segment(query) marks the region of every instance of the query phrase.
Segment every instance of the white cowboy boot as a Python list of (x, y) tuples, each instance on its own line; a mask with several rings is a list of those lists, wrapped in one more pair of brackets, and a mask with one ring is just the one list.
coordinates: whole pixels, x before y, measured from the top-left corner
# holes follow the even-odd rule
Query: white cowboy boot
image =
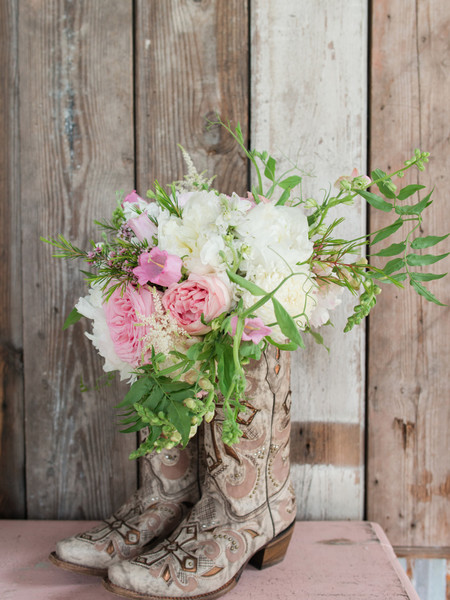
[(283, 560), (292, 534), (296, 511), (295, 498), (289, 475), (290, 398), (289, 383), (289, 355), (280, 356), (280, 352), (270, 348), (259, 362), (253, 362), (247, 370), (248, 388), (247, 412), (239, 418), (244, 434), (239, 443), (231, 447), (224, 445), (221, 439), (221, 411), (219, 406), (212, 424), (205, 427), (205, 444), (207, 467), (202, 498), (169, 538), (131, 560), (124, 561), (112, 566), (104, 583), (107, 589), (117, 594), (136, 599), (196, 599), (221, 596), (235, 586), (248, 561), (261, 569)]
[(54, 564), (66, 569), (87, 574), (105, 576), (109, 566), (121, 560), (132, 558), (140, 553), (145, 545), (157, 540), (164, 539), (171, 533), (199, 498), (198, 463), (198, 440), (194, 438), (186, 449), (175, 448), (146, 456), (144, 460), (144, 486), (137, 491), (112, 515), (95, 528), (63, 540), (57, 543), (56, 550), (49, 557)]

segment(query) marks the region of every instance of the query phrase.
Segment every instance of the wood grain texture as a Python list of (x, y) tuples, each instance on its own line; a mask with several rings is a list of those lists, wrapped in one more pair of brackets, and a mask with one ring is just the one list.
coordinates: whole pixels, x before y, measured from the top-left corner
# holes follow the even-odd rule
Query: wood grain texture
[(234, 191), (244, 193), (247, 188), (247, 165), (233, 140), (222, 128), (206, 129), (206, 119), (214, 119), (217, 112), (224, 120), (229, 119), (235, 124), (240, 121), (245, 135), (248, 128), (248, 24), (247, 3), (240, 0), (167, 0), (163, 2), (149, 2), (138, 0), (136, 6), (136, 124), (137, 146), (137, 190), (144, 194), (156, 178), (164, 185), (184, 175), (185, 169), (177, 143), (182, 144), (191, 156), (199, 171), (205, 170), (211, 175), (216, 174), (215, 187), (227, 193)]
[[(248, 17), (246, 3), (235, 0), (168, 1), (151, 3), (138, 0), (136, 7), (135, 67), (136, 113), (136, 141), (137, 189), (143, 196), (156, 178), (163, 186), (184, 176), (185, 167), (177, 144), (182, 144), (191, 156), (199, 172), (206, 170), (211, 175), (218, 174), (213, 186), (226, 192), (237, 191), (243, 194), (247, 188), (247, 165), (232, 139), (225, 131), (216, 127), (207, 130), (206, 119), (214, 119), (216, 114), (235, 123), (240, 121), (244, 135), (248, 128)], [(142, 483), (149, 475), (143, 458), (140, 473)]]
[(101, 361), (82, 332), (91, 326), (85, 322), (62, 332), (63, 321), (86, 288), (77, 265), (51, 258), (51, 248), (39, 241), (39, 236), (55, 237), (59, 232), (84, 248), (97, 234), (92, 223), (94, 218), (109, 217), (116, 201), (115, 190), (134, 188), (132, 50), (132, 2), (122, 0), (101, 0), (97, 2), (58, 0), (23, 0), (19, 5), (21, 189), (23, 243), (24, 344), (27, 455), (26, 462), (28, 516), (34, 518), (103, 518), (134, 489), (136, 482), (136, 464), (128, 462), (128, 454), (135, 446), (134, 436), (119, 435), (114, 405), (121, 396), (116, 387), (103, 388), (100, 392), (79, 393), (80, 374), (89, 385), (102, 375)]
[[(386, 287), (370, 320), (368, 467), (368, 516), (382, 524), (395, 546), (446, 546), (450, 537), (450, 492), (449, 445), (450, 419), (448, 363), (450, 348), (450, 309), (430, 304), (407, 288), (402, 292)], [(450, 107), (448, 100), (450, 92), (450, 4), (436, 0), (424, 0), (415, 4), (405, 0), (377, 1), (373, 6), (373, 28), (371, 106), (371, 166), (388, 170), (398, 168), (417, 146), (433, 153), (426, 173), (413, 172), (407, 181), (436, 187), (433, 205), (427, 212), (422, 235), (442, 235), (450, 230), (447, 193), (450, 183), (450, 174), (448, 166)], [(441, 301), (449, 303), (450, 281), (448, 277), (428, 285)], [(370, 227), (375, 231), (386, 222), (384, 215), (372, 214)], [(449, 259), (432, 266), (435, 272), (449, 272)], [(449, 250), (448, 242), (424, 252), (438, 254)]]
[(360, 467), (361, 461), (360, 441), (361, 437), (361, 425), (352, 423), (312, 422), (292, 422), (291, 442), (293, 447), (291, 451), (291, 464), (302, 464), (317, 465), (321, 464), (348, 467)]
[(17, 48), (17, 2), (12, 0), (0, 3), (0, 209), (1, 234), (0, 239), (0, 517), (7, 518), (25, 517), (24, 426), (23, 402), (22, 295), (20, 276), (21, 242), (19, 189), (18, 106)]
[[(317, 177), (304, 180), (303, 194), (322, 198), (322, 190), (355, 167), (364, 173), (366, 140), (367, 26), (367, 3), (359, 0), (348, 1), (340, 0), (311, 2), (290, 0), (285, 2), (253, 0), (251, 4), (252, 33), (251, 74), (252, 119), (251, 132), (252, 146), (270, 151), (280, 158), (287, 156), (307, 171), (314, 171)], [(346, 298), (333, 319), (337, 327), (324, 331), (325, 342), (331, 353), (311, 342), (292, 358), (293, 419), (298, 422), (345, 423), (361, 427), (355, 451), (358, 455), (358, 466), (293, 464), (292, 470), (297, 496), (299, 518), (362, 518), (364, 491), (363, 460), (364, 408), (364, 332), (362, 328), (344, 336), (342, 330), (353, 301)], [(364, 230), (365, 213), (357, 206), (345, 212), (348, 219), (342, 233), (356, 237)], [(293, 438), (293, 454), (300, 452), (299, 441)], [(286, 160), (280, 160), (285, 167), (289, 166)], [(325, 437), (321, 443), (326, 445), (329, 440)]]

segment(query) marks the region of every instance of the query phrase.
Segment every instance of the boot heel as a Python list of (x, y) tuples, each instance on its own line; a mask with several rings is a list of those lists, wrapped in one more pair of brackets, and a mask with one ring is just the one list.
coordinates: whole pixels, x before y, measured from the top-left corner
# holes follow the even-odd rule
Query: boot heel
[(250, 564), (261, 570), (279, 563), (283, 561), (294, 530), (295, 522), (279, 534), (265, 546), (258, 551), (250, 560)]

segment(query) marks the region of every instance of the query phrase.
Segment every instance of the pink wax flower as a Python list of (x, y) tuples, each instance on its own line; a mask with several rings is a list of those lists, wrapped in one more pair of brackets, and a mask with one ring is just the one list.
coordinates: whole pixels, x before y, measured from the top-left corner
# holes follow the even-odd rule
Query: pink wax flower
[(138, 279), (139, 284), (144, 285), (149, 282), (166, 287), (176, 283), (180, 280), (181, 274), (182, 260), (178, 256), (169, 254), (166, 250), (161, 250), (157, 247), (153, 247), (149, 253), (142, 253), (139, 258), (139, 266), (134, 268), (133, 272)]
[(194, 335), (207, 333), (212, 327), (203, 324), (201, 320), (202, 315), (205, 322), (210, 321), (229, 309), (231, 304), (231, 294), (229, 289), (223, 281), (212, 275), (199, 275), (191, 274), (187, 280), (179, 284), (174, 284), (169, 287), (164, 294), (162, 300), (165, 309), (169, 311), (178, 324), (189, 333)]
[(143, 212), (138, 217), (129, 219), (126, 224), (128, 227), (132, 229), (139, 241), (144, 242), (142, 241), (147, 240), (150, 244), (152, 241), (152, 237), (157, 234), (158, 229), (156, 225), (151, 221), (147, 213)]
[(128, 203), (133, 204), (138, 204), (141, 202), (147, 202), (139, 196), (136, 191), (135, 189), (134, 191), (130, 192), (124, 199), (121, 204), (123, 209), (124, 204)]
[(151, 316), (155, 311), (152, 292), (147, 287), (138, 289), (128, 284), (123, 292), (120, 287), (114, 291), (108, 301), (104, 305), (106, 320), (115, 351), (121, 360), (134, 366), (141, 365), (145, 344), (142, 338), (151, 331), (148, 326), (138, 326), (143, 317)]
[[(242, 335), (242, 341), (251, 341), (256, 344), (259, 344), (264, 337), (268, 335), (272, 332), (271, 328), (264, 325), (263, 321), (259, 317), (253, 318), (245, 319), (244, 324), (244, 329)], [(238, 318), (236, 315), (231, 318), (232, 333), (233, 337), (236, 333)]]

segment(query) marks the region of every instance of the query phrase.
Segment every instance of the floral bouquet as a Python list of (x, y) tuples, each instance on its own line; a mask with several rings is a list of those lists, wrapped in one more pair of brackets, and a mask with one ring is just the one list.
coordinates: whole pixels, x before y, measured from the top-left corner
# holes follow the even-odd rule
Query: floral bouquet
[[(212, 187), (212, 180), (197, 172), (188, 154), (182, 149), (188, 174), (165, 190), (157, 182), (144, 200), (135, 192), (120, 195), (110, 221), (96, 222), (102, 231), (102, 242), (93, 242), (90, 251), (81, 250), (62, 237), (46, 240), (60, 251), (54, 256), (85, 259), (92, 271), (84, 272), (90, 287), (88, 295), (80, 299), (66, 321), (65, 328), (84, 316), (93, 321), (92, 333), (86, 333), (104, 360), (104, 371), (116, 371), (132, 385), (119, 407), (126, 433), (148, 428), (149, 434), (131, 458), (189, 442), (202, 420), (211, 421), (218, 401), (224, 409), (222, 440), (229, 446), (242, 436), (237, 417), (245, 412), (246, 366), (251, 359), (259, 360), (269, 343), (284, 351), (304, 347), (303, 336), (310, 334), (319, 343), (324, 343), (319, 328), (330, 323), (330, 312), (340, 304), (342, 294), (348, 292), (360, 298), (344, 329), (348, 331), (370, 313), (380, 292), (379, 282), (402, 287), (405, 281), (429, 301), (440, 304), (423, 283), (444, 276), (415, 270), (448, 256), (418, 253), (448, 237), (417, 236), (424, 211), (431, 203), (431, 192), (415, 203), (405, 202), (425, 186), (417, 185), (397, 186), (392, 180), (414, 166), (422, 171), (430, 153), (419, 151), (391, 176), (376, 168), (370, 177), (356, 173), (341, 177), (320, 201), (302, 196), (302, 173), (295, 168), (280, 175), (275, 158), (264, 152), (246, 150), (241, 130), (220, 121), (240, 146), (256, 170), (257, 185), (244, 197), (224, 194)], [(373, 233), (350, 240), (340, 238), (335, 231), (344, 218), (331, 218), (332, 208), (367, 201), (373, 208), (395, 214), (391, 224)], [(365, 256), (367, 247), (371, 256), (387, 257), (382, 268), (369, 263)], [(403, 227), (406, 231), (402, 242), (387, 244), (388, 238)]]

